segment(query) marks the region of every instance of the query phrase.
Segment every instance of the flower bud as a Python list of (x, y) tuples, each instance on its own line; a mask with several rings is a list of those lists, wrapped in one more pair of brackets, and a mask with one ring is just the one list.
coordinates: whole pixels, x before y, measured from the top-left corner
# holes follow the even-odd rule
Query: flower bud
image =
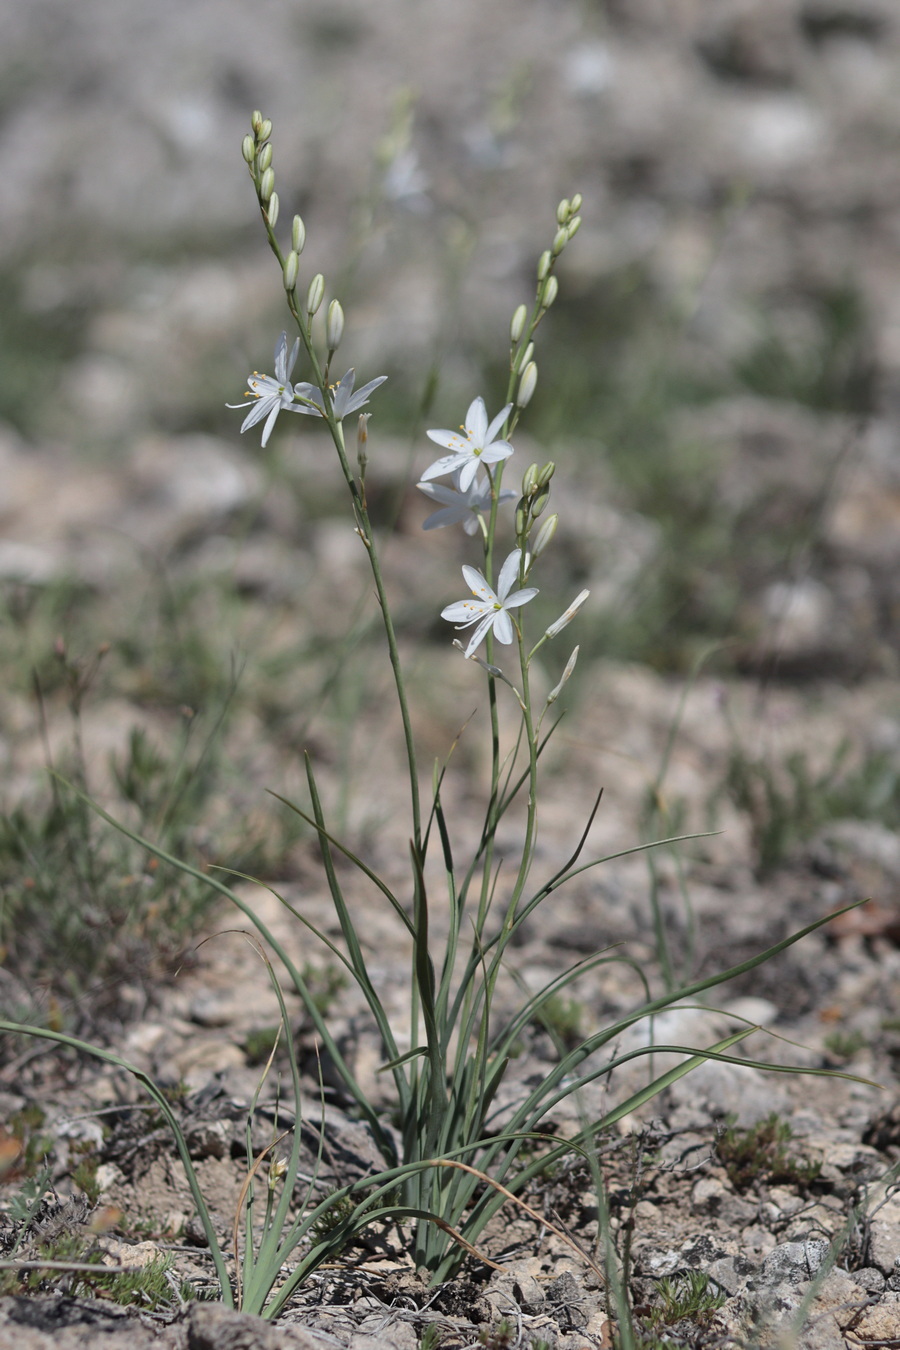
[(576, 646), (570, 656), (568, 660), (561, 679), (547, 697), (547, 704), (549, 705), (555, 702), (574, 670), (577, 660), (580, 647)]
[(320, 273), (315, 275), (310, 284), (307, 300), (307, 311), (309, 315), (314, 315), (318, 310), (323, 300), (325, 285), (323, 275)]
[(582, 219), (580, 215), (576, 215), (567, 225), (567, 231), (568, 239), (571, 240), (578, 231), (582, 223)]
[(556, 215), (557, 223), (561, 226), (567, 222), (571, 211), (571, 204), (568, 198), (563, 198), (558, 205)]
[(527, 346), (522, 354), (519, 367), (522, 371), (529, 364), (533, 357), (534, 349), (534, 345), (531, 341)]
[(286, 258), (283, 271), (283, 279), (285, 290), (288, 292), (294, 291), (297, 283), (299, 270), (299, 258), (297, 252), (291, 251)]
[(572, 213), (578, 213), (581, 209), (582, 203), (583, 201), (582, 194), (576, 193), (571, 200), (570, 204)]
[(361, 413), (358, 420), (357, 441), (357, 459), (361, 477), (364, 477), (367, 460), (368, 421), (371, 414), (367, 413)]
[(543, 284), (541, 300), (542, 308), (545, 310), (549, 309), (554, 302), (558, 294), (559, 284), (556, 275), (549, 275)]
[(550, 495), (549, 488), (536, 495), (532, 504), (532, 517), (537, 518), (545, 509), (549, 501)]
[(577, 597), (560, 618), (548, 627), (545, 635), (549, 638), (553, 638), (565, 627), (569, 624), (578, 612), (590, 594), (589, 590), (581, 590)]
[(292, 224), (292, 248), (298, 255), (302, 253), (305, 243), (306, 232), (304, 223), (302, 219), (299, 215), (295, 215)]
[(568, 230), (564, 227), (560, 227), (555, 236), (552, 246), (552, 253), (553, 257), (559, 256), (568, 241)]
[(337, 348), (341, 340), (344, 328), (344, 314), (339, 301), (335, 299), (331, 303), (328, 308), (326, 328), (326, 341), (327, 349), (332, 352)]
[(262, 112), (256, 109), (251, 115), (251, 127), (254, 133), (258, 134), (259, 130), (263, 122)]
[(267, 204), (274, 190), (275, 182), (275, 177), (273, 169), (269, 166), (263, 173), (260, 180), (259, 189), (259, 196), (261, 200)]
[(548, 274), (553, 261), (552, 256), (549, 250), (545, 250), (540, 256), (537, 267), (537, 280), (540, 282), (544, 280)]
[(515, 530), (517, 539), (521, 540), (525, 538), (528, 525), (528, 505), (527, 500), (523, 497), (517, 505), (515, 515)]
[(271, 165), (273, 156), (273, 148), (271, 142), (266, 142), (260, 151), (258, 157), (258, 165), (260, 173), (264, 173), (267, 168)]
[(533, 545), (533, 554), (535, 558), (539, 557), (553, 539), (558, 526), (558, 514), (554, 513), (542, 524)]
[(269, 139), (274, 125), (270, 119), (263, 119), (261, 122), (258, 133), (258, 137), (261, 142)]
[(555, 472), (555, 462), (550, 461), (540, 469), (536, 476), (536, 485), (540, 488), (547, 487)]
[(518, 344), (524, 331), (525, 324), (527, 320), (527, 308), (524, 304), (520, 304), (513, 315), (510, 327), (510, 339), (513, 346)]
[(271, 194), (266, 213), (269, 226), (274, 227), (277, 221), (279, 212), (279, 198), (277, 192)]
[(242, 156), (248, 165), (252, 164), (255, 156), (255, 138), (249, 133), (242, 138), (241, 150)]
[(519, 408), (525, 408), (531, 400), (536, 387), (538, 373), (535, 361), (530, 361), (524, 369), (520, 379), (516, 403)]
[(522, 489), (522, 494), (524, 498), (530, 498), (537, 486), (538, 468), (537, 464), (533, 464), (528, 467), (523, 476)]

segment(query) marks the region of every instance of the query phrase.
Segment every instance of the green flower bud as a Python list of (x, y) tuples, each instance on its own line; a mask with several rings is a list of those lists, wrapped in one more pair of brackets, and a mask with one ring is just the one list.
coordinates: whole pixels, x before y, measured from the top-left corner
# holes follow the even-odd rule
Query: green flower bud
[(298, 255), (295, 251), (291, 251), (286, 258), (283, 271), (283, 279), (285, 290), (289, 292), (293, 291), (297, 284), (299, 269), (299, 259)]
[(344, 314), (340, 303), (335, 299), (330, 303), (327, 315), (326, 332), (326, 344), (329, 351), (333, 352), (338, 346), (341, 340), (344, 328)]
[(563, 250), (568, 240), (568, 233), (567, 228), (561, 227), (556, 234), (552, 246), (552, 253), (553, 257), (558, 256)]
[(368, 421), (371, 414), (367, 413), (361, 413), (358, 420), (357, 441), (357, 461), (361, 477), (364, 477), (367, 460)]
[(302, 219), (299, 215), (295, 215), (292, 224), (292, 248), (298, 255), (302, 253), (305, 243), (306, 232), (304, 223)]
[(248, 165), (252, 164), (255, 156), (255, 138), (249, 133), (242, 138), (241, 150), (242, 156)]
[(567, 231), (568, 239), (571, 240), (578, 231), (582, 223), (582, 219), (580, 215), (576, 215), (567, 225)]
[(532, 504), (532, 516), (535, 518), (542, 514), (548, 504), (550, 496), (549, 490), (544, 490), (537, 495)]
[(518, 503), (515, 514), (515, 529), (517, 539), (524, 539), (526, 535), (528, 523), (528, 505), (524, 498)]
[(550, 274), (544, 282), (542, 290), (541, 305), (544, 310), (549, 309), (557, 297), (559, 288), (558, 280), (555, 275)]
[(571, 204), (569, 199), (565, 198), (560, 201), (557, 208), (556, 217), (557, 221), (560, 226), (564, 225), (568, 219), (571, 211)]
[(268, 221), (270, 227), (274, 227), (277, 221), (279, 212), (279, 198), (277, 192), (272, 192), (266, 212)]
[(275, 177), (273, 169), (269, 167), (263, 173), (260, 180), (259, 189), (259, 197), (264, 202), (268, 202), (274, 190), (275, 182)]
[(583, 201), (582, 194), (576, 193), (571, 200), (571, 209), (572, 213), (578, 213), (581, 209), (582, 203)]
[(307, 311), (310, 316), (314, 315), (320, 307), (324, 297), (325, 284), (323, 275), (321, 273), (315, 275), (310, 284), (307, 300)]
[(520, 378), (516, 403), (519, 408), (523, 408), (527, 406), (532, 397), (536, 387), (538, 373), (535, 361), (530, 361), (525, 367)]
[(556, 467), (555, 462), (550, 461), (539, 470), (536, 476), (536, 484), (539, 488), (543, 488), (547, 486), (554, 475)]
[(533, 359), (534, 347), (533, 342), (530, 342), (525, 349), (520, 360), (519, 367), (522, 371), (529, 363)]
[(258, 157), (258, 165), (260, 173), (264, 173), (267, 168), (271, 165), (273, 156), (273, 148), (270, 142), (266, 142), (260, 151)]
[(537, 267), (537, 280), (540, 282), (544, 280), (548, 274), (552, 263), (552, 256), (549, 250), (545, 250), (540, 256)]
[(538, 464), (533, 464), (528, 467), (523, 476), (522, 487), (522, 492), (523, 498), (530, 498), (537, 487), (538, 469)]
[(260, 141), (266, 141), (271, 135), (273, 124), (270, 119), (263, 119), (260, 125), (258, 133), (258, 137)]
[(251, 115), (251, 127), (254, 133), (258, 134), (260, 128), (263, 122), (262, 112), (256, 109)]
[(510, 327), (510, 339), (513, 346), (518, 344), (524, 331), (525, 324), (527, 320), (527, 307), (522, 303), (516, 310), (513, 315)]
[(538, 558), (554, 538), (558, 525), (558, 514), (553, 513), (542, 525), (532, 546), (532, 554), (534, 558)]

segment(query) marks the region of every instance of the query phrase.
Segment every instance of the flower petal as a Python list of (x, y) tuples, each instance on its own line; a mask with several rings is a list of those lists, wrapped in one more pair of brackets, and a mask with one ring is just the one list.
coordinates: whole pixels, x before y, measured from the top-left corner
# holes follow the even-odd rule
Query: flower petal
[(486, 408), (483, 398), (479, 396), (471, 403), (467, 412), (465, 421), (466, 433), (478, 448), (484, 446), (484, 437), (488, 424)]
[(499, 605), (501, 601), (489, 585), (483, 575), (476, 569), (468, 565), (463, 565), (462, 570), (465, 581), (474, 595), (478, 596), (482, 602)]
[(493, 627), (494, 634), (498, 642), (504, 644), (508, 644), (513, 641), (514, 633), (512, 621), (504, 609), (495, 612)]
[(503, 425), (513, 405), (508, 403), (495, 418), (491, 422), (487, 429), (485, 437), (485, 443), (490, 443)]
[(520, 549), (515, 549), (508, 555), (503, 564), (498, 578), (498, 594), (500, 601), (504, 602), (513, 584), (518, 578), (522, 555)]
[(475, 630), (467, 646), (465, 654), (467, 658), (470, 657), (480, 644), (495, 623), (496, 616), (503, 611), (492, 611), (492, 613), (486, 616)]

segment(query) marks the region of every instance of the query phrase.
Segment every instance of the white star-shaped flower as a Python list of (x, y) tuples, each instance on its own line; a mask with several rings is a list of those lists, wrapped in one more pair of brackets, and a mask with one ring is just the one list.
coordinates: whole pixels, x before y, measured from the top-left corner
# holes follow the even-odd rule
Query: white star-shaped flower
[[(274, 359), (275, 377), (254, 373), (248, 380), (248, 394), (252, 406), (241, 427), (242, 433), (265, 418), (261, 444), (265, 447), (279, 413), (283, 410), (298, 411), (302, 410), (293, 404), (294, 389), (289, 381), (299, 350), (299, 338), (295, 340), (289, 358), (287, 352), (287, 335), (283, 332), (276, 346)], [(248, 407), (248, 402), (235, 405), (225, 405), (231, 408)]]
[[(381, 376), (374, 379), (354, 393), (355, 371), (350, 368), (337, 383), (329, 386), (335, 418), (339, 421), (364, 406), (375, 389), (387, 380), (388, 376)], [(293, 411), (324, 418), (324, 399), (322, 391), (314, 385), (304, 383), (295, 385), (293, 394), (308, 401), (294, 406)]]
[(462, 567), (463, 576), (475, 599), (456, 602), (442, 609), (441, 616), (461, 629), (478, 624), (464, 652), (467, 658), (471, 656), (492, 628), (499, 643), (511, 644), (514, 635), (513, 624), (508, 611), (523, 605), (539, 594), (537, 588), (529, 587), (509, 592), (518, 575), (521, 561), (521, 550), (516, 549), (506, 558), (499, 575), (497, 593), (490, 587), (482, 574), (468, 564)]
[[(479, 513), (489, 515), (492, 503), (490, 482), (485, 478), (475, 480), (466, 492), (461, 491), (459, 486), (460, 470), (454, 476), (455, 487), (423, 481), (417, 484), (419, 490), (436, 502), (442, 504), (440, 509), (428, 516), (422, 526), (427, 530), (462, 523), (467, 534), (475, 536), (479, 528)], [(517, 496), (513, 489), (502, 489), (500, 495), (500, 504)]]
[(513, 406), (508, 403), (489, 424), (484, 400), (479, 396), (469, 406), (464, 427), (457, 431), (434, 429), (427, 432), (429, 439), (451, 452), (431, 465), (422, 476), (422, 482), (459, 470), (459, 489), (465, 493), (474, 480), (480, 465), (505, 460), (513, 453), (513, 446), (506, 441), (495, 438)]

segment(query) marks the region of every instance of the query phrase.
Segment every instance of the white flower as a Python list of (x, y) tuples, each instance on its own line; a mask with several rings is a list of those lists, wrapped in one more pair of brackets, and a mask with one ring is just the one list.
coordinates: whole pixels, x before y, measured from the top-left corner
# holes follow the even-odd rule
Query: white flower
[(521, 561), (521, 550), (516, 549), (508, 556), (500, 571), (497, 593), (490, 587), (481, 573), (471, 566), (465, 565), (461, 569), (465, 580), (476, 599), (456, 602), (444, 608), (441, 616), (461, 628), (478, 624), (464, 653), (469, 658), (492, 628), (499, 643), (508, 644), (513, 641), (513, 625), (508, 611), (524, 605), (538, 594), (537, 588), (527, 587), (510, 593), (510, 589), (518, 575)]
[[(462, 523), (467, 534), (475, 536), (479, 528), (478, 513), (489, 514), (491, 509), (491, 486), (487, 479), (476, 479), (465, 493), (459, 487), (460, 470), (454, 476), (455, 487), (423, 481), (417, 484), (420, 491), (442, 506), (424, 520), (423, 528), (427, 530), (455, 524)], [(515, 497), (517, 493), (511, 489), (502, 489), (500, 495), (500, 503)]]
[(507, 441), (494, 439), (511, 409), (511, 404), (506, 405), (489, 425), (484, 400), (479, 396), (469, 406), (464, 427), (457, 431), (433, 429), (427, 432), (428, 437), (451, 452), (432, 464), (421, 477), (424, 482), (459, 469), (459, 489), (465, 493), (474, 480), (480, 465), (505, 460), (513, 453), (513, 447)]
[[(379, 376), (354, 393), (355, 371), (351, 369), (336, 383), (329, 386), (335, 418), (339, 421), (364, 406), (368, 401), (370, 394), (389, 377)], [(295, 395), (309, 401), (297, 406), (292, 410), (305, 414), (324, 418), (324, 397), (322, 391), (313, 385), (304, 383), (296, 385), (294, 391)]]
[[(242, 433), (265, 418), (261, 445), (265, 447), (279, 412), (283, 410), (300, 411), (293, 403), (294, 389), (289, 381), (299, 351), (299, 338), (295, 340), (289, 358), (287, 354), (287, 335), (283, 331), (275, 349), (275, 378), (255, 372), (248, 380), (249, 387), (246, 391), (252, 405), (251, 412), (247, 414), (241, 427)], [(248, 402), (236, 405), (225, 405), (231, 408), (248, 407)]]

